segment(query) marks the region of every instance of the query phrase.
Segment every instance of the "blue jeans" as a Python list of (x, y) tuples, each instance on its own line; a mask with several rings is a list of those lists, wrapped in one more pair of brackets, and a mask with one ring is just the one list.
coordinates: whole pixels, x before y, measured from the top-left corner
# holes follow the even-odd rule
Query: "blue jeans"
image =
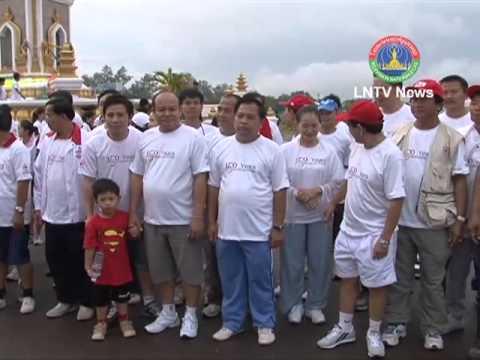
[(253, 325), (257, 328), (274, 328), (276, 319), (273, 288), (271, 251), (270, 242), (218, 240), (216, 244), (217, 259), (223, 294), (222, 308), (223, 326), (236, 333), (242, 331), (247, 314), (249, 308), (253, 319)]
[[(308, 295), (305, 306), (306, 310), (320, 310), (325, 308), (327, 304), (332, 274), (333, 261), (332, 242), (332, 224), (322, 221), (304, 224), (287, 224), (286, 229), (286, 239), (281, 251), (281, 292), (280, 297), (283, 312), (287, 314), (295, 305), (302, 304), (302, 294), (306, 288)], [(305, 258), (307, 259), (308, 273), (307, 271), (308, 284), (305, 289), (305, 276), (304, 272), (305, 264)]]

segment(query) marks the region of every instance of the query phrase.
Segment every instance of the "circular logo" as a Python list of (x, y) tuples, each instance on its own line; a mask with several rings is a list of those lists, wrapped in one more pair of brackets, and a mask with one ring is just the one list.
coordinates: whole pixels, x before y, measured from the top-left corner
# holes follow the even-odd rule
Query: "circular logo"
[(375, 76), (389, 83), (404, 82), (413, 76), (418, 70), (420, 63), (420, 54), (415, 44), (407, 38), (402, 36), (391, 35), (380, 39), (375, 43), (370, 51), (369, 58), (369, 64), (371, 69)]

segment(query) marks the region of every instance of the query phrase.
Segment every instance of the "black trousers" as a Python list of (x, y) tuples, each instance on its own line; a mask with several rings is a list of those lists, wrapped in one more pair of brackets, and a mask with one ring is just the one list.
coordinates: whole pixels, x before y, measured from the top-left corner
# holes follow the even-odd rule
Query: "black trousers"
[(72, 304), (79, 304), (87, 306), (91, 306), (92, 294), (92, 283), (84, 269), (84, 251), (83, 247), (84, 235), (84, 223), (60, 225), (45, 223), (45, 232), (46, 244), (45, 249), (47, 262), (54, 281), (58, 301), (63, 303)]

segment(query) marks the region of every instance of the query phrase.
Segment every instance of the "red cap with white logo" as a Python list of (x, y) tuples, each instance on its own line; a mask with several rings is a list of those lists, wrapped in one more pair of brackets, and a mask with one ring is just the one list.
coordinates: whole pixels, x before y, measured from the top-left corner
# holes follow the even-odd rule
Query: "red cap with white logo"
[[(427, 97), (427, 95), (426, 91), (431, 91), (434, 95), (439, 97), (443, 99), (444, 95), (444, 92), (442, 86), (437, 81), (429, 79), (424, 79), (416, 82), (411, 86), (406, 88), (406, 91), (413, 90), (412, 97), (416, 97), (419, 98), (423, 97)], [(425, 91), (421, 97), (421, 93), (417, 90), (425, 90)]]

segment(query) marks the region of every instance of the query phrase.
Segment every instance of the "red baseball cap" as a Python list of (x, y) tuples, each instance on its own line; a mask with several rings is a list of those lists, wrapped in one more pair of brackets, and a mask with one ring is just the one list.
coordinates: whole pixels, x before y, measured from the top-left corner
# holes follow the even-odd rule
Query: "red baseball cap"
[(345, 121), (355, 121), (362, 124), (367, 125), (377, 125), (383, 123), (383, 114), (378, 106), (375, 102), (367, 100), (359, 100), (353, 104), (350, 110), (346, 116)]
[(474, 96), (479, 95), (480, 95), (480, 85), (473, 85), (469, 87), (467, 91), (468, 96), (471, 100)]
[[(406, 88), (406, 91), (413, 90), (428, 90), (432, 91), (434, 95), (438, 96), (443, 99), (444, 95), (444, 92), (442, 86), (437, 81), (430, 79), (424, 79), (416, 82), (413, 85)], [(421, 94), (417, 93), (417, 94), (413, 93), (416, 95), (411, 97), (426, 97), (424, 96), (418, 96)]]
[(302, 94), (298, 94), (290, 98), (288, 101), (280, 102), (281, 105), (287, 108), (291, 108), (294, 112), (297, 112), (301, 107), (305, 106), (312, 105), (315, 103), (313, 99), (308, 96)]

